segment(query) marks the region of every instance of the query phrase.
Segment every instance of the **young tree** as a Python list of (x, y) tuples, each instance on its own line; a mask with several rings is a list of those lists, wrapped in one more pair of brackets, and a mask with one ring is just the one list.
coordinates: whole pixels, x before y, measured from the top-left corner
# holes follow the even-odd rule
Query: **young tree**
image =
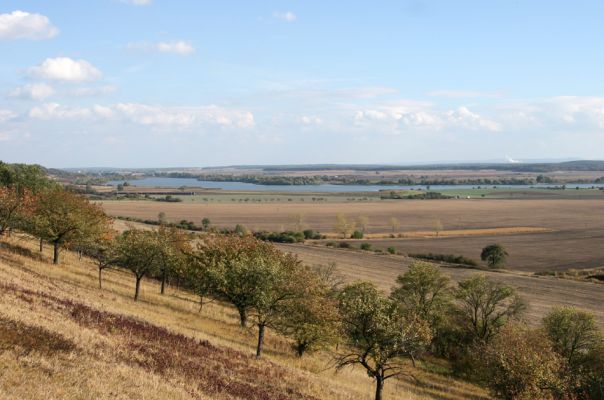
[(102, 289), (102, 271), (114, 265), (116, 260), (115, 243), (115, 238), (113, 233), (108, 233), (107, 235), (92, 241), (88, 241), (79, 245), (82, 252), (96, 262), (98, 270), (98, 275), (99, 289)]
[(479, 345), (474, 349), (476, 364), (474, 369), (479, 378), (488, 386), (496, 397), (506, 399), (546, 399), (561, 398), (557, 395), (564, 391), (564, 383), (560, 376), (562, 362), (552, 348), (551, 342), (540, 331), (532, 331), (520, 325), (508, 324), (501, 332), (489, 345)]
[(409, 271), (397, 278), (397, 285), (391, 294), (391, 298), (410, 312), (417, 315), (429, 323), (433, 330), (443, 318), (452, 299), (450, 287), (450, 279), (442, 274), (439, 268), (435, 265), (423, 262), (415, 262), (409, 267)]
[(303, 286), (299, 289), (300, 295), (284, 304), (275, 325), (281, 333), (292, 338), (294, 342), (292, 346), (298, 357), (302, 357), (306, 352), (310, 352), (327, 347), (338, 339), (339, 327), (338, 319), (337, 299), (335, 298), (330, 273), (321, 268), (313, 270), (306, 268), (304, 276), (300, 276), (296, 283)]
[(457, 313), (461, 327), (471, 339), (483, 342), (489, 342), (510, 319), (518, 318), (527, 307), (514, 288), (491, 280), (481, 274), (477, 274), (465, 280), (458, 283), (458, 287), (455, 292), (455, 296), (458, 302), (457, 307)]
[(395, 233), (399, 231), (401, 226), (401, 224), (398, 218), (394, 217), (391, 217), (389, 220), (389, 224), (390, 224), (392, 231), (392, 233)]
[(208, 231), (211, 224), (210, 218), (204, 217), (201, 221), (202, 226), (204, 231)]
[(179, 270), (185, 261), (185, 254), (190, 252), (189, 240), (186, 234), (177, 228), (173, 227), (168, 227), (161, 225), (157, 232), (157, 236), (159, 248), (158, 263), (161, 282), (160, 289), (161, 294), (165, 294), (165, 284), (170, 275)]
[(101, 237), (110, 230), (110, 220), (105, 214), (100, 206), (92, 204), (85, 198), (71, 192), (61, 189), (52, 189), (42, 192), (36, 199), (34, 215), (31, 227), (34, 234), (53, 244), (54, 250), (53, 264), (58, 264), (60, 260), (60, 251), (62, 247), (74, 243)]
[(430, 342), (431, 338), (430, 328), (426, 322), (415, 316), (405, 314), (400, 307), (381, 293), (372, 283), (362, 282), (346, 286), (339, 296), (339, 305), (346, 350), (337, 356), (336, 365), (338, 369), (355, 364), (361, 365), (376, 382), (375, 400), (381, 400), (384, 383), (387, 379), (399, 375), (402, 371), (402, 357), (411, 357)]
[(433, 225), (437, 238), (443, 229), (443, 225), (440, 219), (436, 218), (434, 221)]
[(589, 353), (595, 350), (602, 342), (603, 338), (599, 330), (595, 316), (591, 313), (571, 307), (556, 307), (543, 318), (543, 326), (548, 336), (554, 345), (554, 349), (564, 358), (571, 374), (575, 374), (579, 372), (582, 364), (587, 360)]
[(368, 217), (364, 215), (359, 215), (361, 216), (358, 216), (356, 221), (356, 225), (360, 231), (361, 231), (364, 235), (369, 224), (369, 219)]
[(137, 301), (139, 297), (141, 280), (146, 276), (158, 272), (159, 268), (159, 261), (161, 254), (161, 246), (159, 242), (157, 233), (153, 231), (133, 230), (128, 230), (117, 237), (115, 249), (116, 255), (116, 263), (122, 267), (131, 271), (135, 276), (136, 281), (135, 288), (134, 300)]
[(346, 216), (342, 214), (336, 214), (336, 220), (335, 231), (340, 234), (344, 238), (348, 238), (355, 228), (355, 222), (350, 222)]
[(0, 187), (0, 236), (22, 225), (27, 218), (31, 217), (31, 213), (34, 199), (31, 193), (26, 189), (20, 194), (15, 188), (9, 187)]
[(507, 251), (505, 249), (502, 245), (498, 244), (492, 244), (483, 248), (481, 254), (481, 260), (485, 261), (490, 268), (498, 268), (503, 266), (508, 255)]

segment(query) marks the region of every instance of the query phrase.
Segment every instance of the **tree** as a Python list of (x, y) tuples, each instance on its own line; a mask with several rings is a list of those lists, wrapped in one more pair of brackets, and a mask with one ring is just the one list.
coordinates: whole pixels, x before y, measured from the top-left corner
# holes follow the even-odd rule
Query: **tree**
[(128, 230), (117, 237), (115, 250), (116, 252), (116, 263), (122, 267), (131, 271), (136, 276), (134, 300), (137, 301), (139, 297), (141, 280), (146, 276), (159, 272), (159, 260), (161, 256), (161, 246), (158, 239), (158, 235), (156, 231)]
[(409, 271), (397, 278), (397, 285), (391, 294), (391, 298), (410, 312), (417, 315), (429, 323), (433, 329), (442, 319), (446, 311), (452, 300), (451, 291), (449, 287), (450, 279), (442, 274), (439, 268), (435, 265), (423, 262), (415, 262), (409, 267)]
[(403, 365), (401, 357), (411, 357), (428, 344), (431, 339), (430, 329), (427, 323), (416, 316), (406, 314), (392, 301), (380, 292), (372, 283), (362, 282), (346, 286), (338, 297), (345, 344), (345, 350), (336, 357), (336, 367), (340, 369), (350, 365), (358, 364), (365, 368), (369, 376), (376, 381), (375, 400), (381, 400), (384, 383), (387, 379), (401, 374)]
[(202, 226), (204, 231), (208, 231), (211, 224), (210, 218), (204, 217), (201, 221)]
[(24, 218), (27, 218), (31, 212), (34, 201), (34, 198), (30, 192), (26, 188), (20, 195), (15, 188), (9, 187), (0, 187), (0, 236), (22, 225)]
[(485, 261), (490, 268), (498, 268), (503, 266), (508, 255), (508, 254), (504, 247), (499, 244), (492, 244), (483, 248), (481, 254), (481, 260)]
[(299, 289), (301, 295), (285, 303), (275, 324), (278, 331), (294, 340), (292, 346), (298, 357), (302, 357), (306, 352), (310, 352), (327, 347), (338, 339), (339, 330), (337, 301), (334, 295), (333, 279), (330, 272), (324, 268), (314, 270), (306, 269), (304, 276), (299, 277), (296, 284), (304, 286)]
[(399, 219), (395, 217), (391, 217), (389, 221), (392, 231), (392, 233), (398, 232), (400, 229), (401, 224), (400, 223)]
[(335, 231), (340, 234), (344, 238), (348, 238), (355, 228), (355, 222), (350, 222), (345, 215), (341, 214), (336, 214), (336, 220)]
[(167, 223), (166, 213), (162, 211), (158, 213), (158, 222), (161, 224), (159, 225), (163, 225)]
[(360, 231), (361, 231), (364, 235), (369, 224), (369, 219), (368, 217), (364, 215), (361, 215), (357, 217), (356, 225)]
[(90, 240), (101, 237), (110, 230), (110, 220), (105, 214), (100, 206), (92, 204), (85, 198), (71, 192), (61, 189), (52, 189), (40, 193), (36, 200), (33, 219), (31, 227), (35, 235), (53, 244), (54, 250), (53, 264), (58, 264), (60, 260), (60, 251), (62, 247), (79, 241)]
[(514, 288), (491, 280), (481, 274), (477, 274), (459, 283), (454, 295), (458, 301), (457, 312), (460, 326), (471, 339), (483, 342), (489, 342), (509, 320), (519, 317), (527, 307)]
[(574, 375), (580, 372), (580, 368), (586, 361), (590, 352), (594, 351), (602, 342), (602, 336), (599, 330), (595, 316), (591, 313), (571, 307), (556, 307), (543, 318), (543, 326), (548, 336), (554, 345), (554, 349), (563, 357), (568, 367), (570, 373)]
[(160, 289), (160, 293), (164, 295), (166, 282), (170, 275), (180, 269), (180, 265), (185, 262), (185, 253), (190, 251), (187, 235), (176, 227), (168, 227), (161, 225), (157, 232), (157, 237), (159, 249), (158, 262), (161, 282)]
[(443, 225), (440, 219), (439, 220), (438, 218), (434, 220), (433, 226), (437, 237), (438, 237), (440, 233), (443, 229)]
[(532, 331), (520, 325), (508, 324), (496, 338), (488, 345), (483, 344), (478, 346), (474, 349), (476, 364), (474, 370), (484, 383), (498, 398), (509, 399), (548, 399), (559, 398), (558, 396), (564, 389), (564, 383), (560, 376), (562, 362), (553, 349), (551, 343), (543, 333), (538, 331)]
[(300, 213), (295, 214), (291, 215), (292, 223), (293, 221), (293, 228), (295, 232), (303, 231), (306, 225), (305, 222), (305, 218), (304, 214)]
[(115, 239), (112, 234), (107, 234), (106, 236), (81, 244), (80, 247), (84, 254), (91, 258), (96, 262), (98, 270), (98, 276), (99, 288), (102, 289), (102, 271), (112, 266), (116, 262)]

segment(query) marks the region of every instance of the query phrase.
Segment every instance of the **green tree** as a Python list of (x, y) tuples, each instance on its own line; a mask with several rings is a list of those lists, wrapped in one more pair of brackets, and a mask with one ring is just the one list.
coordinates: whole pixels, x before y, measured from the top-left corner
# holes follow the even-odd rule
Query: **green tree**
[(409, 315), (403, 312), (398, 305), (380, 292), (372, 283), (362, 282), (346, 286), (338, 297), (345, 344), (345, 350), (336, 357), (336, 365), (338, 369), (351, 365), (361, 365), (376, 382), (375, 399), (381, 400), (385, 381), (400, 374), (403, 368), (402, 357), (411, 357), (429, 344), (431, 337), (430, 328), (426, 322), (416, 316)]
[(208, 231), (211, 224), (210, 218), (204, 217), (201, 221), (202, 226), (204, 231)]
[(490, 268), (498, 268), (503, 266), (506, 260), (508, 253), (502, 245), (498, 244), (492, 244), (483, 248), (481, 254), (481, 260), (485, 261)]
[(140, 290), (140, 283), (144, 277), (158, 272), (160, 267), (161, 245), (159, 242), (157, 232), (153, 231), (133, 230), (129, 230), (124, 232), (116, 238), (116, 244), (115, 248), (116, 258), (116, 263), (122, 267), (131, 271), (136, 276), (134, 300), (138, 301)]
[(161, 284), (160, 285), (160, 293), (164, 295), (166, 282), (171, 275), (176, 273), (181, 269), (181, 265), (186, 262), (185, 254), (190, 252), (189, 240), (186, 234), (182, 231), (175, 227), (168, 227), (162, 224), (157, 231), (157, 237), (159, 249), (158, 261)]
[(93, 240), (106, 234), (110, 228), (110, 220), (104, 213), (100, 206), (92, 204), (85, 198), (71, 192), (61, 189), (53, 189), (42, 192), (37, 198), (34, 207), (34, 214), (30, 226), (33, 234), (53, 244), (54, 250), (53, 263), (58, 264), (60, 260), (60, 250), (71, 243)]
[(576, 374), (580, 373), (581, 367), (587, 360), (589, 354), (600, 346), (602, 342), (602, 337), (595, 317), (592, 313), (571, 307), (556, 307), (543, 318), (543, 327), (551, 341), (553, 342), (555, 350), (564, 358), (571, 374)]
[(450, 288), (450, 279), (442, 274), (439, 268), (435, 265), (423, 262), (415, 262), (409, 267), (409, 271), (397, 278), (397, 285), (391, 293), (391, 298), (401, 305), (410, 312), (417, 315), (429, 323), (433, 329), (442, 321), (447, 309), (450, 305), (452, 300), (452, 294)]
[(465, 280), (458, 283), (458, 287), (455, 292), (455, 297), (458, 301), (457, 308), (457, 314), (460, 326), (471, 339), (483, 342), (489, 342), (510, 319), (518, 318), (526, 309), (526, 305), (514, 288), (491, 280), (481, 274), (476, 274)]

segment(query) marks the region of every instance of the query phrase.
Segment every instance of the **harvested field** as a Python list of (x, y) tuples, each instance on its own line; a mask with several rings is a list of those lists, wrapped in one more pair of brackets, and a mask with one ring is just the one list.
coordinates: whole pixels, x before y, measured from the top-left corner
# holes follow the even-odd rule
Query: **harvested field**
[[(203, 217), (209, 217), (215, 227), (233, 227), (240, 223), (253, 230), (279, 230), (294, 229), (300, 215), (305, 226), (333, 236), (337, 214), (342, 214), (353, 220), (363, 215), (368, 218), (367, 229), (368, 237), (389, 235), (416, 236), (434, 236), (429, 238), (387, 239), (372, 242), (376, 248), (394, 247), (404, 253), (449, 253), (460, 254), (478, 260), (480, 251), (484, 245), (496, 242), (503, 244), (510, 254), (509, 269), (537, 272), (575, 268), (591, 268), (604, 266), (604, 201), (580, 199), (520, 200), (458, 200), (411, 200), (358, 203), (290, 204), (207, 204), (165, 203), (138, 201), (109, 201), (102, 204), (110, 215), (135, 217), (145, 219), (156, 219), (159, 212), (164, 211), (168, 219), (174, 221), (185, 219), (199, 223)], [(435, 227), (437, 220), (442, 227), (437, 238)], [(401, 226), (393, 226), (391, 218), (396, 218)], [(448, 232), (453, 232), (455, 237), (446, 237)]]
[[(538, 277), (520, 273), (506, 272), (479, 271), (474, 269), (455, 267), (443, 267), (443, 272), (456, 281), (464, 279), (475, 273), (484, 273), (493, 279), (515, 287), (529, 303), (529, 308), (527, 316), (530, 323), (537, 324), (544, 315), (553, 307), (559, 305), (575, 306), (589, 310), (597, 316), (600, 325), (604, 327), (604, 286), (600, 284), (548, 277)], [(373, 281), (388, 292), (394, 284), (397, 276), (406, 272), (409, 265), (414, 259), (402, 256), (380, 255), (368, 252), (302, 245), (289, 245), (279, 244), (280, 249), (298, 254), (306, 262), (311, 265), (326, 264), (334, 261), (338, 266), (338, 270), (348, 281), (363, 280)]]

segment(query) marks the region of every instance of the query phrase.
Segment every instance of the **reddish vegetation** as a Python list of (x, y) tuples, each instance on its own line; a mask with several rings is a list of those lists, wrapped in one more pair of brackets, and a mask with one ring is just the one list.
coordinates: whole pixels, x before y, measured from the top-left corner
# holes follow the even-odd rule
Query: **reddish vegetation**
[[(283, 387), (282, 383), (285, 372), (282, 368), (268, 361), (258, 361), (253, 357), (232, 349), (217, 347), (206, 341), (199, 341), (181, 334), (174, 333), (164, 328), (126, 316), (98, 310), (83, 304), (56, 297), (43, 292), (28, 290), (12, 285), (0, 285), (1, 290), (15, 292), (24, 299), (40, 298), (42, 302), (58, 305), (70, 317), (79, 324), (107, 335), (119, 335), (127, 351), (120, 355), (123, 362), (135, 364), (154, 373), (167, 377), (177, 377), (188, 381), (206, 394), (226, 394), (234, 397), (273, 400), (297, 399), (314, 400), (314, 397), (304, 394), (294, 388)], [(71, 350), (69, 343), (40, 330), (39, 334), (33, 329), (34, 335), (26, 341), (24, 347), (34, 347), (28, 340), (44, 344), (49, 350)], [(4, 344), (3, 336), (5, 332), (25, 332), (11, 321), (11, 325), (4, 329), (5, 322), (0, 319), (0, 346)]]

